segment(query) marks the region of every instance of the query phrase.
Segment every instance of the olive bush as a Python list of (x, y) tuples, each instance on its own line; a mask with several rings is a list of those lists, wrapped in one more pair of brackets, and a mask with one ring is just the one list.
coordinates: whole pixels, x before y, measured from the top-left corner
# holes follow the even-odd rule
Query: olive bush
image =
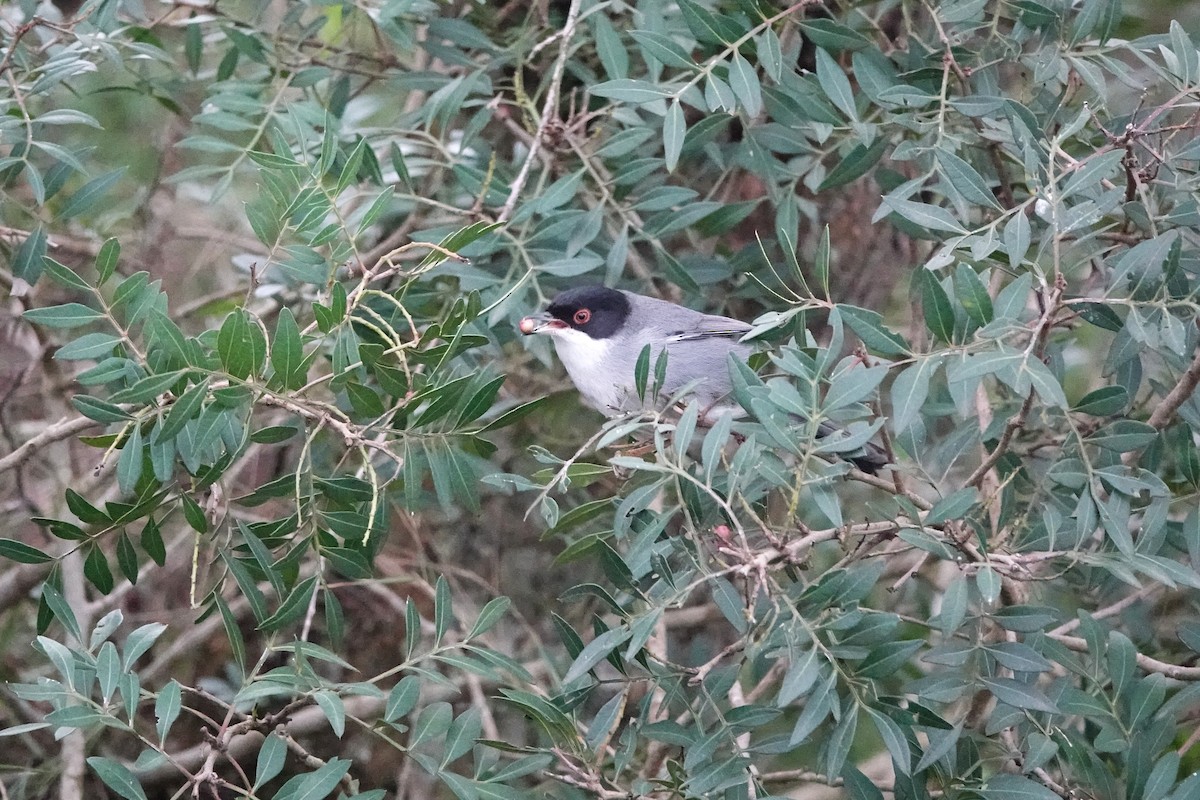
[[(4, 797), (113, 797), (804, 798), (1188, 800), (1200, 796), (1200, 420), (1197, 297), (1200, 279), (1200, 56), (1188, 24), (1112, 0), (966, 0), (846, 3), (714, 0), (248, 2), (23, 0), (0, 9), (0, 243), (5, 304), (0, 332), (0, 470)], [(685, 395), (655, 411), (605, 421), (578, 406), (544, 338), (520, 339), (514, 323), (564, 287), (602, 282), (753, 321), (759, 354), (729, 368), (744, 417), (705, 427)], [(873, 441), (892, 463), (873, 475), (845, 459)], [(660, 364), (636, 364), (637, 384), (652, 393)]]

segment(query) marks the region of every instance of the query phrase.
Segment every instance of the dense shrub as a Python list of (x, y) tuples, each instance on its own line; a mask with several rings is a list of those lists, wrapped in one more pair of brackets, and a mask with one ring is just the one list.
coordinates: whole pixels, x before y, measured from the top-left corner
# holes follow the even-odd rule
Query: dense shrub
[[(1183, 800), (1200, 796), (1200, 523), (1198, 257), (1200, 54), (1184, 24), (1142, 19), (1115, 0), (830, 4), (729, 0), (569, 2), (146, 3), (104, 1), (0, 8), (0, 158), (6, 315), (0, 347), (3, 651), (4, 796), (236, 797), (786, 797)], [(606, 421), (577, 405), (545, 340), (519, 341), (514, 323), (563, 287), (601, 281), (753, 321), (765, 354), (731, 371), (747, 420), (699, 428), (697, 406)], [(839, 458), (872, 440), (895, 462), (874, 476)], [(836, 421), (847, 435), (817, 438), (818, 422)]]

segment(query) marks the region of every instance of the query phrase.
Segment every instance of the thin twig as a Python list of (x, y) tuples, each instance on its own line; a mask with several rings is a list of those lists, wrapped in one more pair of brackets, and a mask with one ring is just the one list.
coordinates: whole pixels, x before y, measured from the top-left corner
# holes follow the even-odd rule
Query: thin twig
[(552, 120), (557, 120), (557, 109), (558, 99), (572, 40), (580, 13), (581, 0), (572, 0), (562, 32), (559, 52), (551, 78), (538, 127), (524, 161), (513, 183), (508, 197), (496, 219), (500, 222), (506, 222), (511, 216), (533, 166)]
[[(1172, 664), (1155, 659), (1139, 652), (1136, 656), (1137, 665), (1147, 672), (1157, 673), (1179, 681), (1200, 681), (1200, 666), (1184, 666)], [(1052, 638), (1061, 643), (1071, 650), (1085, 653), (1089, 652), (1088, 643), (1084, 638), (1074, 636), (1047, 634)]]
[(16, 468), (33, 456), (35, 452), (49, 444), (69, 437), (100, 424), (93, 420), (83, 417), (65, 418), (52, 424), (7, 455), (0, 459), (0, 473)]
[(1170, 422), (1178, 408), (1191, 397), (1200, 382), (1200, 350), (1176, 384), (1160, 404), (1159, 404), (1146, 422), (1154, 428), (1160, 430)]

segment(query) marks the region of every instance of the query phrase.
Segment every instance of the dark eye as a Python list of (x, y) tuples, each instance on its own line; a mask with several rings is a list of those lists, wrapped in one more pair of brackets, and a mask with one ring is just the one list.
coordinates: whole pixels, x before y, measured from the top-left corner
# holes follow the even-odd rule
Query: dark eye
[(576, 325), (585, 325), (590, 321), (591, 315), (590, 310), (585, 308), (577, 310), (574, 314), (573, 319)]

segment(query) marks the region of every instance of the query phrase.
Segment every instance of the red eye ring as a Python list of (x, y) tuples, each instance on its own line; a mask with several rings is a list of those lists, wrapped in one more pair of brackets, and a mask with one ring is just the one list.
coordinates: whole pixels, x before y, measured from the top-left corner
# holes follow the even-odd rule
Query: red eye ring
[(581, 308), (574, 313), (573, 320), (576, 325), (585, 325), (591, 320), (591, 313), (589, 309)]

